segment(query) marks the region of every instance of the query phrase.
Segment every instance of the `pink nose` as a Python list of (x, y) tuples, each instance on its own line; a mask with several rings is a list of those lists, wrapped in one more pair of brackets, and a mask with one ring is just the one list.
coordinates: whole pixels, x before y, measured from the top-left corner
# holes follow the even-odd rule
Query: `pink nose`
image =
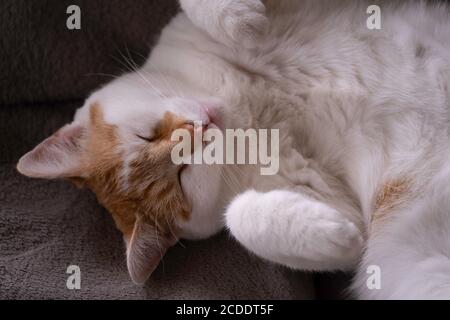
[(208, 128), (209, 126), (209, 124), (203, 124), (200, 126), (196, 126), (195, 129), (196, 132), (204, 133)]

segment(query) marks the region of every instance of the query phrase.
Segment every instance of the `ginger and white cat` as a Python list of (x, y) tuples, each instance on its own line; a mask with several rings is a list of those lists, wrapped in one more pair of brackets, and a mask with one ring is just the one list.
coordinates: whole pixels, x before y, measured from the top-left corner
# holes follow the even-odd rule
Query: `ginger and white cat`
[[(382, 30), (369, 30), (366, 25), (368, 1), (283, 0), (181, 0), (181, 11), (164, 30), (159, 42), (142, 68), (120, 77), (91, 95), (75, 115), (75, 119), (20, 160), (18, 170), (27, 176), (43, 178), (67, 178), (93, 189), (99, 200), (112, 214), (126, 241), (128, 266), (132, 279), (139, 284), (145, 282), (166, 250), (180, 238), (199, 239), (209, 237), (225, 226), (242, 245), (262, 258), (300, 270), (357, 270), (353, 286), (357, 298), (450, 298), (450, 35), (450, 12), (447, 5), (414, 1), (378, 1), (382, 15)], [(278, 128), (280, 132), (280, 172), (275, 176), (261, 176), (254, 166), (173, 165), (169, 156), (174, 144), (169, 137), (176, 128), (195, 130), (191, 123), (199, 119), (209, 127), (230, 128)], [(368, 266), (379, 266), (381, 288), (369, 288), (366, 284)]]

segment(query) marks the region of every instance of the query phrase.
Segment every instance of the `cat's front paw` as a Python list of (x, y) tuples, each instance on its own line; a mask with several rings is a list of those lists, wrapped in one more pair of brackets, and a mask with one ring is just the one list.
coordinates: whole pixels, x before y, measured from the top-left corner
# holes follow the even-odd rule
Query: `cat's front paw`
[(363, 237), (358, 227), (337, 211), (326, 204), (309, 198), (297, 193), (281, 190), (276, 190), (266, 193), (261, 193), (254, 191), (248, 191), (235, 198), (227, 210), (226, 215), (226, 223), (229, 230), (236, 239), (248, 249), (260, 256), (296, 268), (306, 270), (346, 270), (353, 266), (362, 253), (363, 243)]
[(230, 46), (242, 46), (248, 48), (252, 48), (256, 47), (261, 37), (267, 29), (268, 21), (266, 14), (266, 8), (261, 0), (180, 0), (181, 7), (193, 23), (208, 33), (216, 40)]
[(312, 241), (316, 242), (317, 246), (315, 247), (319, 256), (322, 255), (331, 261), (334, 259), (338, 261), (343, 259), (346, 260), (351, 261), (359, 257), (362, 251), (363, 243), (363, 238), (360, 231), (355, 224), (349, 221), (341, 219), (333, 219), (321, 220), (317, 221), (317, 230), (318, 232)]
[(221, 28), (224, 36), (228, 38), (228, 40), (236, 44), (241, 44), (245, 47), (250, 48), (255, 46), (267, 29), (268, 21), (265, 11), (267, 11), (263, 3), (259, 0), (246, 0), (244, 1), (233, 1), (222, 9), (219, 18)]

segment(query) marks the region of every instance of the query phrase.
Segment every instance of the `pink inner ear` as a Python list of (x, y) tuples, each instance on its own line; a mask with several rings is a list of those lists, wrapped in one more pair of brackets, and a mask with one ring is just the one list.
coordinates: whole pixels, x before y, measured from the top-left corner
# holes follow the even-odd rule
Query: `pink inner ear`
[(70, 124), (61, 128), (52, 136), (49, 138), (57, 138), (60, 143), (68, 144), (67, 145), (67, 146), (75, 148), (79, 148), (81, 139), (83, 136), (85, 130), (82, 126), (75, 124)]
[(77, 124), (71, 124), (63, 127), (32, 150), (21, 158), (17, 166), (18, 171), (26, 176), (40, 178), (55, 178), (72, 177), (78, 175), (80, 167), (82, 148), (82, 141), (84, 133), (83, 127)]
[(136, 223), (131, 239), (125, 239), (127, 246), (127, 264), (130, 275), (134, 283), (140, 285), (144, 284), (157, 267), (165, 254), (170, 247), (176, 243), (176, 240), (167, 238), (157, 233), (156, 229), (150, 225), (138, 220)]

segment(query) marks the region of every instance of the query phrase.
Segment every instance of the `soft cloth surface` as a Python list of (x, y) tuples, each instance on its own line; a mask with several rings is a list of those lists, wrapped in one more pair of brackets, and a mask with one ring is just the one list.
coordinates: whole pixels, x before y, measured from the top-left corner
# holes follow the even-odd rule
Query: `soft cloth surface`
[[(158, 38), (160, 30), (179, 9), (176, 0), (41, 0), (37, 1), (21, 0), (1, 0), (0, 8), (0, 102), (10, 104), (24, 102), (63, 100), (78, 98), (82, 98), (100, 84), (110, 80), (110, 75), (117, 75), (127, 68), (123, 64), (126, 58), (130, 57), (138, 63), (143, 61), (151, 47)], [(78, 5), (81, 10), (81, 30), (69, 30), (66, 26), (66, 21), (70, 15), (65, 12), (70, 5)]]
[[(144, 287), (135, 286), (129, 278), (126, 268), (124, 247), (120, 233), (116, 230), (108, 213), (98, 205), (93, 195), (88, 190), (78, 190), (67, 182), (34, 180), (20, 176), (15, 169), (15, 164), (21, 155), (71, 119), (74, 111), (90, 91), (109, 79), (91, 74), (100, 73), (119, 73), (120, 53), (128, 48), (135, 59), (147, 54), (160, 29), (177, 10), (176, 1), (126, 0), (87, 0), (83, 1), (47, 0), (43, 1), (5, 0), (0, 2), (0, 93), (0, 299), (62, 299), (66, 298), (99, 299), (220, 299), (236, 298), (259, 299), (301, 299), (314, 297), (314, 288), (309, 276), (267, 263), (253, 256), (224, 234), (206, 241), (185, 243), (170, 250), (163, 263)], [(79, 4), (82, 9), (82, 31), (65, 30), (66, 9), (69, 4)], [(66, 270), (69, 265), (78, 265), (81, 270), (81, 290), (69, 290), (66, 286), (67, 277)]]

